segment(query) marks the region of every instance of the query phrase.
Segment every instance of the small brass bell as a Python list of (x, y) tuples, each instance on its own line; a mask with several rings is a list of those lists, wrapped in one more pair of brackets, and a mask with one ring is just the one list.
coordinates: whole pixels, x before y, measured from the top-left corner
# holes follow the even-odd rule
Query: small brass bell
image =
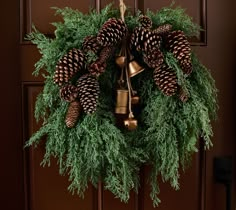
[(116, 104), (115, 113), (118, 114), (126, 114), (127, 112), (128, 96), (129, 95), (128, 90), (122, 89), (118, 89), (117, 92), (116, 100)]
[(119, 56), (117, 56), (115, 60), (116, 64), (121, 68), (125, 67), (126, 61), (126, 57), (121, 55)]
[(128, 71), (129, 77), (132, 77), (142, 72), (145, 68), (139, 65), (138, 62), (134, 61), (136, 60), (131, 60), (133, 61), (130, 61), (128, 67), (129, 65)]
[(124, 120), (124, 124), (127, 129), (131, 131), (136, 129), (138, 124), (137, 120), (133, 118), (131, 118), (129, 117), (128, 119)]
[(135, 95), (131, 97), (131, 104), (134, 105), (138, 104), (140, 99), (139, 96)]

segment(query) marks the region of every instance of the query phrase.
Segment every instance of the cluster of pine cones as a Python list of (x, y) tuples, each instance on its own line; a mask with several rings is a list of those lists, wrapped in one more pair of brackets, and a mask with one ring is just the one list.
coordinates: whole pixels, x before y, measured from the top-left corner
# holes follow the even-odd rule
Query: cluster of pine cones
[[(125, 23), (121, 19), (113, 18), (109, 18), (103, 25), (96, 36), (87, 36), (84, 40), (81, 49), (72, 49), (59, 60), (55, 70), (53, 80), (60, 88), (60, 97), (64, 100), (70, 103), (68, 109), (65, 122), (68, 128), (74, 127), (82, 111), (88, 114), (94, 113), (96, 111), (99, 94), (99, 88), (98, 77), (105, 71), (107, 61), (112, 54), (116, 45), (121, 43), (123, 39), (128, 37), (128, 29)], [(168, 66), (164, 61), (164, 57), (160, 49), (164, 42), (165, 48), (166, 49), (173, 54), (178, 61), (181, 68), (186, 75), (191, 74), (192, 68), (190, 54), (190, 46), (183, 32), (181, 31), (172, 31), (172, 26), (168, 24), (163, 25), (151, 31), (152, 21), (146, 16), (140, 16), (140, 22), (141, 26), (134, 29), (134, 30), (131, 34), (129, 42), (131, 51), (135, 51), (142, 52), (144, 62), (151, 68), (154, 69), (153, 77), (156, 84), (163, 93), (169, 96), (175, 95), (178, 88), (176, 72)], [(99, 58), (93, 62), (89, 63), (87, 57), (88, 52), (94, 52)], [(186, 101), (188, 97), (182, 88), (180, 99)]]
[[(60, 97), (64, 100), (70, 103), (68, 109), (65, 121), (67, 127), (71, 128), (75, 126), (80, 114), (83, 112), (90, 115), (96, 111), (100, 89), (99, 88), (98, 77), (106, 70), (106, 62), (113, 53), (115, 45), (121, 42), (121, 41), (128, 33), (127, 27), (122, 20), (114, 18), (109, 18), (101, 28), (97, 36), (87, 36), (84, 40), (81, 49), (72, 49), (59, 60), (55, 70), (53, 80), (60, 88)], [(87, 56), (89, 52), (95, 53), (98, 57), (94, 62), (88, 62)]]
[(139, 20), (141, 26), (135, 28), (130, 38), (130, 47), (132, 51), (142, 52), (141, 53), (144, 61), (150, 68), (154, 69), (153, 76), (155, 83), (162, 92), (167, 96), (171, 96), (179, 92), (179, 96), (180, 100), (185, 101), (188, 99), (188, 93), (178, 86), (177, 77), (176, 72), (172, 69), (165, 63), (163, 54), (161, 50), (163, 48), (168, 51), (172, 53), (177, 60), (181, 69), (182, 69), (184, 74), (189, 75), (192, 71), (191, 54), (191, 50), (190, 45), (183, 31), (178, 30), (176, 31), (172, 31), (172, 26), (169, 24), (162, 25), (152, 31), (152, 22), (150, 18), (146, 16), (141, 16)]

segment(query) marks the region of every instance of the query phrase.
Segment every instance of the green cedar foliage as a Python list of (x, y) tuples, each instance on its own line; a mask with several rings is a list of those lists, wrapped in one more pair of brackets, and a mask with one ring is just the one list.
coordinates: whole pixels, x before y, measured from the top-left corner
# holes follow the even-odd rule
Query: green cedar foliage
[[(158, 198), (159, 189), (157, 180), (157, 176), (161, 176), (164, 182), (169, 181), (173, 188), (179, 189), (179, 169), (188, 165), (194, 152), (197, 152), (197, 143), (199, 138), (204, 139), (206, 149), (212, 145), (210, 138), (213, 134), (210, 121), (216, 118), (217, 106), (217, 90), (213, 79), (208, 69), (201, 64), (194, 53), (192, 57), (193, 71), (189, 77), (184, 76), (176, 60), (172, 54), (163, 50), (166, 63), (176, 71), (179, 85), (189, 92), (191, 98), (185, 103), (181, 102), (177, 96), (169, 97), (163, 95), (155, 85), (152, 76), (153, 70), (149, 69), (132, 79), (133, 86), (137, 90), (141, 100), (142, 113), (137, 116), (139, 124), (137, 131), (130, 132), (118, 128), (115, 123), (114, 108), (115, 104), (114, 95), (119, 68), (115, 66), (114, 58), (110, 59), (106, 71), (99, 79), (101, 92), (97, 111), (91, 115), (82, 115), (74, 128), (67, 128), (65, 124), (65, 115), (69, 104), (59, 97), (59, 87), (53, 83), (53, 76), (57, 62), (62, 56), (72, 48), (80, 48), (84, 38), (89, 35), (95, 35), (106, 20), (111, 17), (119, 17), (119, 10), (113, 10), (110, 4), (99, 13), (92, 11), (88, 14), (83, 14), (79, 11), (68, 8), (56, 9), (56, 14), (61, 15), (65, 21), (52, 24), (56, 27), (55, 38), (48, 38), (34, 28), (34, 32), (28, 35), (28, 39), (37, 45), (42, 57), (35, 65), (34, 75), (38, 75), (42, 69), (46, 70), (42, 74), (45, 78), (44, 90), (38, 95), (35, 108), (35, 116), (37, 120), (43, 119), (42, 127), (27, 141), (26, 146), (37, 145), (43, 137), (47, 136), (45, 157), (41, 164), (50, 166), (50, 157), (57, 157), (60, 174), (69, 174), (69, 190), (82, 196), (90, 181), (96, 187), (99, 180), (103, 181), (105, 188), (112, 192), (123, 201), (128, 201), (129, 193), (132, 189), (138, 190), (139, 183), (138, 176), (140, 168), (143, 164), (151, 165), (151, 169), (149, 182), (151, 186), (151, 197), (155, 207), (160, 202)], [(152, 20), (155, 27), (167, 23), (172, 23), (174, 30), (183, 30), (187, 36), (198, 36), (199, 28), (184, 12), (182, 8), (170, 6), (155, 13), (148, 10), (147, 14)], [(126, 23), (130, 31), (138, 25), (139, 12), (134, 16), (127, 11)], [(88, 54), (89, 61), (96, 60), (96, 55)]]

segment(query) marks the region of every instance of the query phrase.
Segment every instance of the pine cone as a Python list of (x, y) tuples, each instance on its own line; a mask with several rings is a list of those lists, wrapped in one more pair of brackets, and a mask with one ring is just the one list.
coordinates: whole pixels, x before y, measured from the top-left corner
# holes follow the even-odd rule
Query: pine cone
[(192, 72), (191, 53), (190, 43), (188, 41), (183, 31), (177, 30), (179, 31), (175, 31), (171, 32), (167, 37), (166, 44), (167, 51), (168, 50), (173, 53), (173, 54), (178, 61), (184, 73), (188, 75)]
[(141, 27), (136, 27), (130, 37), (130, 48), (138, 51), (147, 52), (155, 49), (160, 47), (161, 41), (161, 37), (157, 35), (151, 31), (143, 28)]
[(77, 98), (78, 94), (78, 90), (76, 86), (69, 84), (68, 84), (64, 86), (60, 89), (60, 97), (63, 99), (68, 102), (72, 102), (73, 101)]
[(99, 75), (105, 72), (106, 68), (106, 66), (107, 66), (105, 62), (104, 63), (100, 63), (98, 59), (98, 62), (96, 61), (89, 66), (88, 70), (90, 73), (92, 75), (96, 77), (97, 77), (101, 76)]
[(179, 94), (179, 98), (182, 102), (186, 102), (189, 98), (189, 92), (188, 91), (183, 89), (184, 88), (180, 88)]
[(139, 21), (142, 27), (146, 29), (150, 29), (152, 26), (152, 22), (150, 18), (147, 16), (143, 15), (139, 17)]
[(96, 55), (101, 48), (101, 45), (98, 43), (97, 38), (96, 36), (88, 36), (86, 37), (85, 38), (82, 45), (82, 49), (86, 54), (89, 51), (91, 51), (95, 53)]
[(68, 108), (66, 116), (65, 121), (67, 127), (70, 128), (74, 127), (82, 110), (82, 108), (79, 102), (80, 101), (75, 101), (71, 102)]
[(96, 78), (90, 74), (86, 74), (84, 75), (78, 79), (77, 84), (77, 85), (79, 92), (79, 99), (85, 113), (90, 114), (94, 113), (96, 110), (99, 93), (100, 92), (99, 88), (99, 84)]
[(175, 72), (169, 67), (165, 64), (164, 64), (161, 66), (157, 67), (154, 71), (153, 75), (155, 83), (164, 94), (168, 96), (171, 96), (175, 94), (177, 90), (178, 85), (177, 84), (177, 77)]
[(102, 63), (107, 62), (107, 61), (111, 56), (113, 54), (114, 48), (115, 47), (109, 46), (108, 47), (104, 47), (101, 51), (99, 55), (99, 57), (97, 61), (97, 62), (101, 64)]
[(158, 67), (161, 66), (164, 61), (164, 57), (162, 53), (159, 49), (155, 49), (151, 51), (147, 51), (149, 52), (143, 54), (143, 58), (145, 63), (151, 68), (153, 68), (153, 69)]
[(97, 39), (100, 45), (105, 46), (113, 46), (121, 41), (127, 34), (127, 26), (121, 19), (111, 18), (104, 23), (102, 27), (99, 31), (97, 37)]
[(171, 31), (172, 27), (173, 26), (169, 24), (166, 24), (162, 25), (157, 28), (153, 30), (154, 33), (160, 35), (165, 35), (169, 32)]
[(56, 66), (56, 69), (54, 75), (54, 83), (59, 84), (57, 85), (61, 86), (65, 83), (68, 83), (71, 78), (79, 71), (80, 71), (84, 68), (85, 62), (85, 57), (83, 53), (79, 49), (75, 49), (75, 48), (71, 50), (65, 55), (61, 58)]
[(113, 53), (114, 48), (110, 46), (106, 47), (104, 47), (101, 51), (97, 60), (90, 65), (88, 69), (91, 74), (97, 77), (101, 75), (100, 74), (104, 73), (107, 65), (106, 64), (107, 61)]

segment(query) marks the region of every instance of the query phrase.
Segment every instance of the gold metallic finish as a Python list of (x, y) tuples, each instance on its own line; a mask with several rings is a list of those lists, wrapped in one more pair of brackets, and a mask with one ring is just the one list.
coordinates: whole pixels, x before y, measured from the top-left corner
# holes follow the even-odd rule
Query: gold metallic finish
[(138, 123), (136, 119), (132, 118), (127, 118), (129, 119), (124, 120), (124, 124), (127, 129), (131, 131), (136, 129), (138, 125)]
[(131, 104), (135, 105), (138, 104), (140, 99), (139, 96), (132, 96), (131, 99)]
[(126, 57), (121, 55), (119, 56), (117, 56), (115, 62), (116, 60), (116, 64), (121, 68), (125, 67), (126, 61)]
[(134, 60), (130, 62), (129, 61), (129, 66), (128, 71), (129, 77), (132, 77), (142, 72), (145, 68), (141, 66)]
[(117, 91), (116, 104), (115, 113), (118, 114), (126, 114), (127, 112), (128, 96), (129, 95), (128, 90), (118, 89)]

